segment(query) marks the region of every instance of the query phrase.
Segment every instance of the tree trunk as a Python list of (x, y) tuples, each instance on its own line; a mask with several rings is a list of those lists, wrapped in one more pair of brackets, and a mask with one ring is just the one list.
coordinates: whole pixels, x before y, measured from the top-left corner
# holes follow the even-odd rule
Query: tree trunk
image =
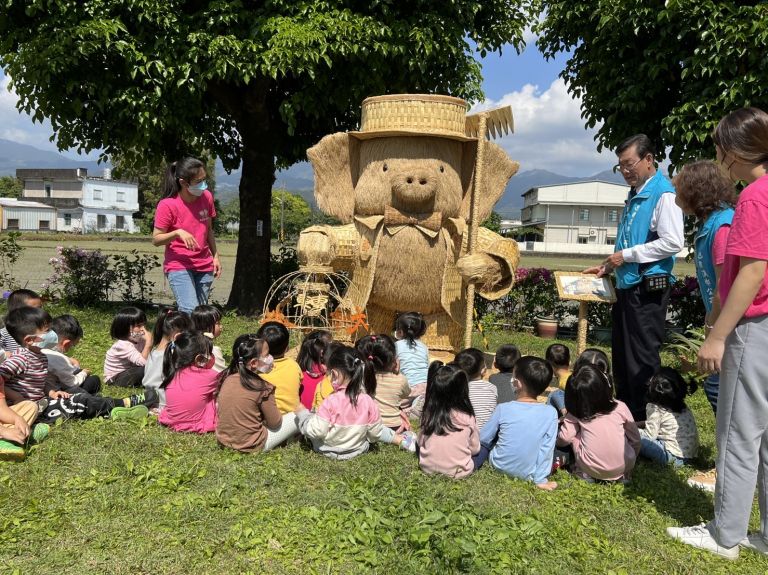
[(238, 103), (241, 109), (237, 119), (237, 127), (242, 139), (242, 173), (239, 186), (240, 222), (238, 245), (233, 282), (228, 305), (243, 314), (254, 315), (261, 312), (267, 292), (271, 284), (270, 268), (271, 252), (271, 197), (275, 168), (273, 139), (270, 135), (270, 116), (266, 103), (266, 89), (262, 92), (254, 90), (248, 92), (245, 98)]

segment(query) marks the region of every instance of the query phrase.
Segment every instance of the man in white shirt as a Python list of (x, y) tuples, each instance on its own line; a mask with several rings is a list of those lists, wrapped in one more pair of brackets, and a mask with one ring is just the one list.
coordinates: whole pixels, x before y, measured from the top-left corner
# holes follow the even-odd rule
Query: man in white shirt
[(614, 169), (620, 171), (630, 189), (617, 234), (616, 249), (601, 265), (586, 269), (585, 273), (595, 273), (599, 276), (614, 272), (616, 278), (617, 300), (612, 309), (612, 363), (618, 398), (627, 404), (636, 420), (645, 420), (645, 390), (648, 382), (660, 366), (659, 351), (665, 335), (665, 323), (675, 257), (684, 246), (683, 214), (675, 202), (674, 186), (657, 170), (654, 161), (655, 149), (650, 139), (645, 134), (637, 134), (623, 141), (616, 150), (618, 164)]

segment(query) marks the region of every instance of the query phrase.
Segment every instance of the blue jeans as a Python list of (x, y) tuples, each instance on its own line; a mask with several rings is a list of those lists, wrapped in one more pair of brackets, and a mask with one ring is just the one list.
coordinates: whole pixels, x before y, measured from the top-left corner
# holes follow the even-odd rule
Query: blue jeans
[(166, 277), (176, 300), (179, 311), (189, 314), (199, 305), (203, 305), (208, 303), (208, 297), (214, 277), (213, 272), (199, 272), (192, 270), (167, 271)]
[(662, 465), (666, 465), (672, 463), (674, 467), (681, 467), (689, 462), (685, 459), (677, 457), (668, 452), (662, 440), (652, 440), (641, 436), (641, 446), (640, 455)]
[(712, 408), (715, 415), (717, 414), (717, 404), (719, 392), (719, 386), (720, 376), (716, 373), (712, 373), (703, 381), (703, 388), (706, 396)]
[(553, 406), (558, 412), (558, 416), (560, 416), (565, 408), (565, 391), (558, 389), (551, 392), (547, 400), (547, 403)]

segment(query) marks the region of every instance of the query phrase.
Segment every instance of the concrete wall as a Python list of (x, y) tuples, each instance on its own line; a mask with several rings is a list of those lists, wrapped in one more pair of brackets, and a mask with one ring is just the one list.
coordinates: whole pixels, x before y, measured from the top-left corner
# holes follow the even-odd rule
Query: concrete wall
[[(615, 251), (615, 247), (611, 245), (592, 243), (594, 244), (578, 244), (554, 242), (517, 242), (521, 253), (573, 254), (580, 255), (609, 255)], [(677, 254), (677, 257), (685, 258), (688, 254), (688, 249), (686, 248)]]

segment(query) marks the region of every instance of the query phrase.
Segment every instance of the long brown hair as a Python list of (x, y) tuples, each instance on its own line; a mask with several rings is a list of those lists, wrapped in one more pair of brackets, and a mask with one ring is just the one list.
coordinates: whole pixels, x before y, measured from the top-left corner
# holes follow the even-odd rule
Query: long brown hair
[(768, 162), (768, 114), (759, 108), (750, 107), (738, 109), (722, 118), (716, 127), (712, 135), (714, 143), (725, 153), (730, 152), (746, 162), (757, 164)]
[(673, 179), (677, 195), (688, 210), (692, 212), (699, 220), (703, 221), (714, 211), (718, 209), (723, 205), (731, 206), (735, 205), (737, 198), (736, 191), (733, 185), (715, 162), (707, 160), (701, 160), (685, 165)]

